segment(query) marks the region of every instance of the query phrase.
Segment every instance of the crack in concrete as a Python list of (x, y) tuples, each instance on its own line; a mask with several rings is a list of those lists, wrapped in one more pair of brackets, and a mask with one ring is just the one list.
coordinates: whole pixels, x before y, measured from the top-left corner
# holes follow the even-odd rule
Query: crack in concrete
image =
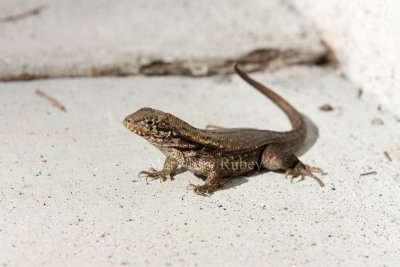
[(154, 60), (149, 63), (134, 67), (130, 64), (118, 64), (99, 67), (93, 67), (85, 71), (71, 73), (67, 72), (63, 73), (55, 74), (35, 72), (25, 72), (18, 74), (0, 77), (0, 81), (23, 81), (39, 79), (60, 78), (89, 77), (116, 76), (133, 76), (140, 75), (151, 76), (174, 75), (179, 76), (200, 77), (218, 75), (225, 75), (233, 73), (232, 66), (235, 62), (241, 64), (242, 68), (248, 72), (259, 71), (267, 69), (271, 70), (285, 67), (295, 65), (337, 66), (337, 62), (334, 54), (328, 45), (323, 42), (325, 50), (322, 54), (309, 53), (302, 51), (273, 49), (267, 48), (261, 49), (257, 49), (237, 58), (223, 59), (198, 59), (170, 61), (160, 60)]
[(328, 52), (322, 55), (307, 55), (291, 50), (282, 51), (277, 49), (258, 49), (236, 59), (218, 60), (179, 61), (170, 63), (161, 61), (155, 61), (140, 68), (139, 73), (150, 76), (157, 75), (174, 75), (198, 77), (217, 75), (224, 75), (234, 73), (232, 66), (235, 63), (239, 63), (246, 72), (258, 71), (266, 69), (275, 69), (293, 65), (319, 65), (323, 66), (336, 64), (334, 58)]

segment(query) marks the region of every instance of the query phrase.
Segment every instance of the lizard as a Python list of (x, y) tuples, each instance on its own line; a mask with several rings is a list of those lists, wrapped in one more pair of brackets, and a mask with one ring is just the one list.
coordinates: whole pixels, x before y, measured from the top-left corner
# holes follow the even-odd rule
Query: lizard
[(275, 103), (288, 117), (292, 126), (291, 130), (283, 132), (246, 128), (225, 128), (203, 129), (195, 128), (184, 121), (171, 114), (147, 107), (142, 108), (127, 116), (123, 121), (124, 126), (134, 133), (144, 138), (162, 152), (166, 157), (162, 171), (158, 171), (151, 167), (148, 171), (141, 171), (137, 176), (154, 179), (158, 179), (163, 182), (168, 179), (172, 180), (179, 167), (183, 167), (197, 175), (206, 177), (204, 184), (200, 185), (189, 184), (188, 188), (193, 189), (196, 194), (203, 195), (209, 195), (222, 186), (231, 178), (246, 175), (250, 175), (263, 169), (285, 172), (285, 177), (291, 176), (292, 182), (295, 178), (309, 176), (317, 180), (321, 187), (325, 184), (313, 173), (325, 174), (320, 168), (308, 166), (298, 159), (300, 149), (306, 139), (307, 129), (304, 116), (283, 98), (269, 88), (256, 81), (235, 64), (234, 69), (241, 78)]

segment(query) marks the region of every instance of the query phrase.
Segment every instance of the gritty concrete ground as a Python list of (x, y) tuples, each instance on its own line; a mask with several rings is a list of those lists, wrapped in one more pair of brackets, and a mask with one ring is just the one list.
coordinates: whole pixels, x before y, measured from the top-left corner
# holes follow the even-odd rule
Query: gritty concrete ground
[[(241, 126), (280, 130), (289, 129), (289, 123), (280, 111), (237, 77), (192, 78), (160, 77), (100, 78), (41, 80), (26, 82), (0, 83), (0, 265), (5, 266), (222, 266), (396, 266), (400, 257), (399, 205), (400, 201), (400, 122), (391, 114), (378, 111), (376, 102), (357, 97), (357, 88), (332, 70), (307, 67), (292, 67), (273, 72), (253, 74), (256, 79), (269, 84), (307, 115), (319, 127), (320, 139), (302, 158), (303, 162), (321, 167), (328, 173), (323, 179), (327, 185), (322, 189), (310, 178), (292, 185), (281, 173), (267, 172), (254, 176), (235, 179), (210, 197), (201, 197), (186, 189), (187, 184), (203, 182), (189, 172), (179, 174), (174, 181), (162, 183), (137, 178), (137, 173), (153, 164), (159, 168), (165, 157), (149, 144), (123, 127), (122, 122), (124, 116), (144, 106), (149, 106), (170, 112), (200, 128), (210, 123), (234, 128)], [(66, 108), (65, 113), (34, 93), (37, 88), (59, 100)], [(327, 102), (335, 109), (329, 112), (319, 111), (319, 107)], [(383, 125), (371, 125), (373, 118), (381, 118)], [(359, 176), (373, 170), (376, 174)], [(386, 150), (392, 161), (383, 155)]]
[[(311, 119), (319, 129), (320, 138), (301, 159), (308, 164), (321, 167), (328, 173), (323, 179), (326, 185), (323, 189), (311, 178), (291, 185), (282, 173), (268, 172), (233, 180), (210, 197), (200, 197), (185, 188), (190, 183), (203, 183), (189, 171), (178, 175), (175, 180), (163, 183), (137, 178), (137, 174), (151, 165), (161, 168), (165, 157), (144, 140), (125, 129), (122, 123), (124, 117), (142, 107), (148, 106), (172, 113), (197, 127), (213, 124), (229, 127), (253, 127), (263, 129), (288, 130), (290, 124), (281, 111), (236, 76), (219, 76), (204, 78), (164, 77), (70, 78), (0, 83), (0, 266), (368, 266), (396, 266), (400, 257), (400, 222), (398, 218), (400, 198), (400, 118), (379, 109), (380, 100), (357, 95), (358, 86), (346, 80), (336, 70), (307, 66), (287, 67), (294, 63), (312, 64), (316, 58), (326, 55), (317, 27), (288, 1), (181, 1), (139, 1), (118, 0), (62, 1), (17, 0), (0, 2), (0, 81), (46, 77), (93, 76), (145, 73), (141, 69), (156, 62), (180, 62), (189, 69), (204, 71), (215, 61), (227, 64), (249, 53), (254, 61), (271, 68), (269, 54), (251, 54), (258, 51), (277, 52), (284, 60), (284, 69), (251, 74), (257, 79), (272, 86)], [(58, 100), (67, 110), (62, 111), (35, 93), (37, 89)], [(21, 14), (41, 5), (40, 11), (21, 18)], [(334, 109), (328, 112), (318, 108), (326, 103)], [(286, 52), (294, 53), (295, 57), (287, 61)]]

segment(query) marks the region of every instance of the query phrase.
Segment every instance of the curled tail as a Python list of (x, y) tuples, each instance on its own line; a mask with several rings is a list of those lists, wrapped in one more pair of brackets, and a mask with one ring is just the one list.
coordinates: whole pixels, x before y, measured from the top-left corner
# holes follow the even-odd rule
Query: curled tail
[(279, 95), (270, 89), (249, 77), (246, 73), (239, 68), (237, 64), (235, 64), (234, 67), (237, 74), (244, 80), (260, 92), (266, 96), (270, 99), (282, 110), (283, 110), (289, 119), (294, 130), (295, 129), (304, 128), (304, 123), (302, 115), (290, 104), (284, 99)]

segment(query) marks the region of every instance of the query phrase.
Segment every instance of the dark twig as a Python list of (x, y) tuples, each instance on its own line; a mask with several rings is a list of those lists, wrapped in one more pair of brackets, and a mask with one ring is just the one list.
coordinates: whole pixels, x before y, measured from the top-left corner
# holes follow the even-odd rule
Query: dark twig
[(390, 160), (388, 161), (392, 162), (392, 159), (387, 151), (384, 151), (384, 154), (387, 160)]
[(360, 176), (375, 175), (378, 173), (376, 171), (373, 171), (369, 172), (361, 173)]
[(64, 106), (59, 101), (52, 97), (48, 95), (44, 92), (39, 89), (37, 89), (35, 93), (37, 95), (46, 99), (55, 107), (65, 112), (66, 110)]
[(46, 4), (42, 4), (42, 5), (36, 7), (25, 11), (21, 13), (7, 16), (5, 17), (0, 17), (0, 22), (11, 22), (16, 21), (27, 18), (28, 17), (40, 14), (43, 9), (47, 6)]

